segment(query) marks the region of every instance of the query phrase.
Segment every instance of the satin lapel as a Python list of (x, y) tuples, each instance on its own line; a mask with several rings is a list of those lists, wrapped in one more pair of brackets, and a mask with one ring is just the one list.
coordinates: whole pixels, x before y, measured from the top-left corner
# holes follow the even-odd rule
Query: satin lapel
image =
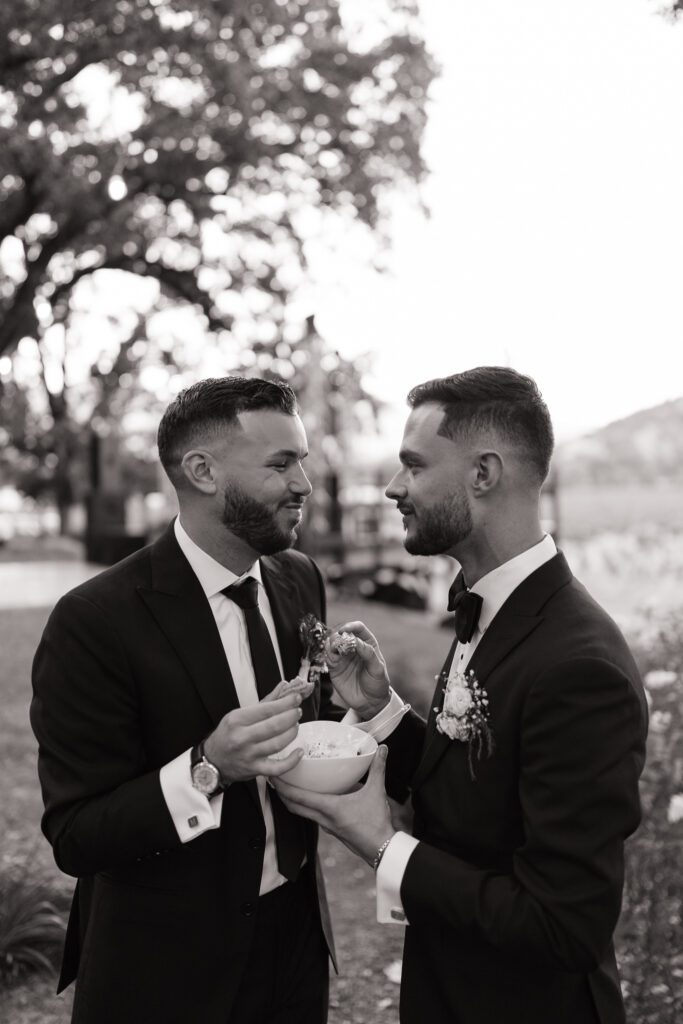
[[(478, 682), (485, 687), (490, 674), (529, 634), (543, 619), (539, 616), (523, 616), (500, 612), (493, 621), (479, 643), (467, 667), (467, 671), (473, 671)], [(455, 742), (436, 729), (436, 712), (431, 710), (424, 755), (411, 784), (413, 789), (419, 787), (435, 767), (451, 743)], [(437, 689), (439, 710), (444, 700), (441, 683)], [(493, 731), (495, 736), (495, 723), (491, 723)]]
[[(572, 579), (571, 572), (562, 553), (558, 552), (555, 556), (524, 580), (507, 600), (493, 620), (477, 647), (468, 665), (468, 669), (474, 672), (479, 683), (485, 687), (490, 674), (536, 627), (543, 619), (538, 613), (552, 594)], [(456, 741), (449, 739), (436, 729), (436, 713), (432, 707), (428, 722), (422, 759), (411, 783), (413, 789), (419, 787), (434, 768), (447, 749), (449, 744)], [(439, 682), (433, 703), (440, 708), (443, 700), (442, 686)], [(443, 671), (449, 671), (455, 648), (453, 647)], [(495, 721), (490, 724), (495, 738)]]
[(443, 703), (445, 684), (442, 680), (447, 677), (451, 667), (457, 645), (457, 637), (452, 644), (445, 662), (437, 680), (436, 686), (430, 706), (422, 753), (422, 757), (411, 783), (411, 788), (415, 788), (436, 763), (445, 751), (448, 741), (447, 737), (438, 731), (436, 725), (436, 716)]

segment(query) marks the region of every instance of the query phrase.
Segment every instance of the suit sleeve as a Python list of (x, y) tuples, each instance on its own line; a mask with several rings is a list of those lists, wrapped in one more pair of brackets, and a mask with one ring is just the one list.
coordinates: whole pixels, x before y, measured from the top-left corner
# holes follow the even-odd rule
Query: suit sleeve
[(412, 708), (403, 718), (395, 730), (383, 741), (388, 747), (388, 754), (385, 779), (386, 789), (389, 797), (403, 804), (410, 794), (410, 783), (420, 761), (423, 747), (426, 725), (423, 719)]
[(72, 594), (59, 601), (48, 622), (33, 662), (33, 696), (30, 712), (31, 723), (39, 744), (38, 769), (45, 807), (41, 828), (52, 845), (57, 866), (70, 875), (81, 876), (148, 857), (181, 844), (165, 802), (157, 770), (148, 771), (141, 733), (135, 685), (124, 650), (104, 612), (86, 598)]
[(640, 820), (638, 778), (644, 762), (645, 720), (642, 702), (631, 681), (609, 662), (588, 658), (575, 660), (539, 677), (527, 697), (521, 729), (519, 797), (523, 816), (524, 840), (513, 853), (509, 873), (483, 869), (420, 841), (408, 863), (400, 892), (410, 924), (431, 928), (438, 922), (458, 931), (478, 936), (513, 958), (558, 970), (590, 972), (598, 966), (610, 942), (619, 915), (623, 883), (623, 847), (625, 838), (635, 830)]

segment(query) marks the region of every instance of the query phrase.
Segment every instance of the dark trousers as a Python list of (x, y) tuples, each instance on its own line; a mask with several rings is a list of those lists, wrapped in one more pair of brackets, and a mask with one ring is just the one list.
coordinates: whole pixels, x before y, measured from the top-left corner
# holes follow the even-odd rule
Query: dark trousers
[(305, 868), (296, 882), (289, 882), (258, 899), (256, 934), (249, 959), (229, 1019), (229, 1024), (327, 1024), (329, 979), (328, 952), (320, 924), (313, 881), (309, 870)]

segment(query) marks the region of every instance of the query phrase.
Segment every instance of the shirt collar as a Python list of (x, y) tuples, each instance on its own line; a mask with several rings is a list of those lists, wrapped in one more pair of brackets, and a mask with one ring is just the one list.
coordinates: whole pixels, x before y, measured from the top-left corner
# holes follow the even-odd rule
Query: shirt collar
[(262, 584), (261, 566), (258, 560), (247, 570), (240, 577), (221, 564), (206, 552), (192, 540), (180, 522), (180, 516), (176, 516), (174, 527), (175, 537), (205, 593), (208, 599), (218, 594), (226, 587), (249, 576), (255, 578), (259, 584)]
[(483, 600), (478, 627), (481, 633), (484, 632), (507, 599), (520, 584), (532, 573), (556, 554), (557, 550), (554, 539), (547, 533), (540, 542), (489, 572), (473, 585), (471, 590), (481, 596)]

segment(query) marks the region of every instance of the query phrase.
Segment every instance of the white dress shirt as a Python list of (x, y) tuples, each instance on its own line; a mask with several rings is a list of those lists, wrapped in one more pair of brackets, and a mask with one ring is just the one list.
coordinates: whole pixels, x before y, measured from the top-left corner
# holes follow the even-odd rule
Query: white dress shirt
[[(221, 593), (224, 588), (248, 576), (257, 579), (259, 609), (269, 631), (282, 677), (282, 662), (270, 604), (262, 580), (259, 561), (239, 577), (211, 557), (190, 538), (177, 516), (174, 526), (176, 539), (205, 593), (215, 620), (241, 707), (245, 707), (259, 702), (243, 610)], [(220, 824), (223, 796), (222, 792), (209, 799), (192, 786), (190, 771), (190, 749), (160, 769), (161, 789), (182, 843), (189, 842), (208, 830), (218, 828)], [(287, 880), (278, 872), (273, 817), (265, 778), (257, 777), (256, 781), (266, 828), (266, 837), (260, 894), (268, 892), (283, 884)]]
[[(524, 580), (558, 552), (553, 538), (547, 534), (540, 542), (489, 572), (469, 589), (483, 597), (477, 629), (468, 644), (457, 643), (450, 673), (465, 671), (470, 660), (487, 629), (507, 599)], [(408, 861), (418, 843), (416, 838), (403, 832), (397, 832), (392, 838), (384, 853), (377, 872), (377, 920), (381, 923), (408, 923), (400, 896), (400, 888)]]

